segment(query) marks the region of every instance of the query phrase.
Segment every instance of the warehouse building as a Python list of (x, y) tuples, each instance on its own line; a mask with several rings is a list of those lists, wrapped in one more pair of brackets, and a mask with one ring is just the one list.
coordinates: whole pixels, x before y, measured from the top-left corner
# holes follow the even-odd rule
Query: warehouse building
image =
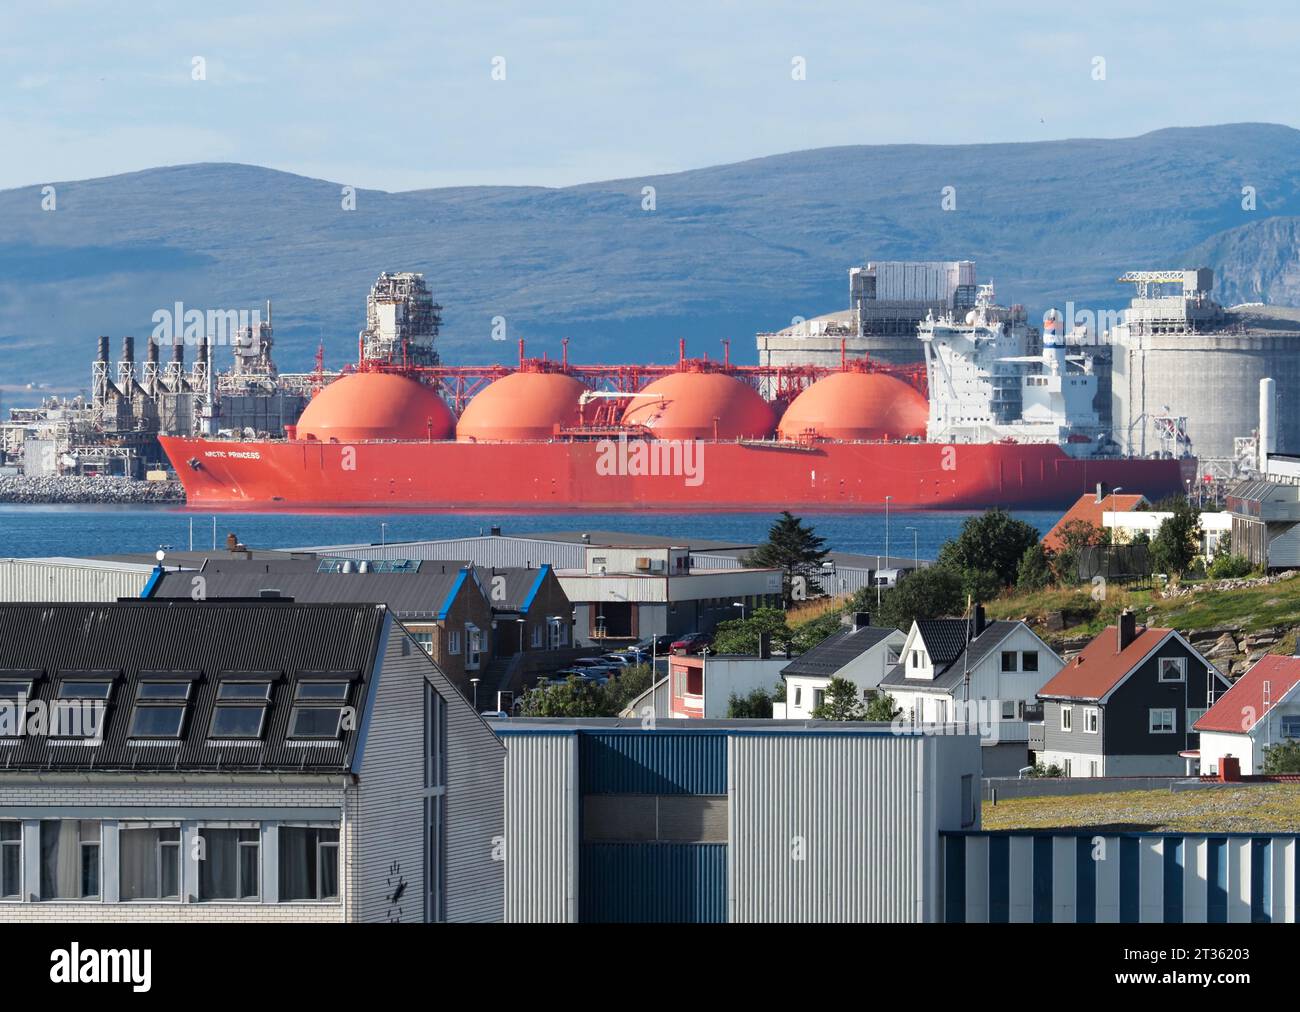
[(635, 720), (515, 720), (492, 721), (506, 748), (506, 839), (514, 842), (506, 858), (506, 920), (520, 922), (921, 922), (941, 919), (940, 832), (979, 827), (980, 744), (975, 735), (899, 733), (882, 724), (762, 721), (654, 721), (650, 729)]

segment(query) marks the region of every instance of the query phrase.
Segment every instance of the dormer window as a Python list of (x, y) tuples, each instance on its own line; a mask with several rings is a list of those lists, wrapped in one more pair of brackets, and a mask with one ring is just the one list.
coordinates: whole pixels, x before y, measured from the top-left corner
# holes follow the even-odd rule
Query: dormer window
[(116, 672), (65, 672), (58, 685), (50, 716), (49, 736), (53, 738), (101, 738), (107, 707), (110, 701)]
[(272, 680), (279, 676), (278, 672), (233, 672), (224, 674), (218, 686), (217, 695), (209, 730), (209, 739), (257, 739), (262, 737), (266, 714), (269, 707)]
[(34, 682), (41, 672), (29, 671), (0, 671), (0, 738), (22, 736), (25, 731), (27, 708), (34, 691)]
[(143, 672), (136, 691), (135, 702), (128, 734), (134, 739), (172, 739), (181, 737), (194, 679), (198, 672)]
[(289, 721), (289, 737), (297, 739), (322, 739), (333, 740), (339, 738), (344, 710), (347, 706), (350, 688), (350, 678), (335, 677), (331, 678), (301, 678), (295, 687), (294, 702)]

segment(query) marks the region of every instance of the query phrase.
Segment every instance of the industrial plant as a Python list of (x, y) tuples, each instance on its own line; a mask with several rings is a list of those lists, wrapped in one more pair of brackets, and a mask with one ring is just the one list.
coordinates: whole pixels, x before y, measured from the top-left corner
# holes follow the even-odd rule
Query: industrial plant
[[(568, 356), (528, 358), (521, 340), (517, 363), (480, 366), (445, 365), (437, 349), (442, 310), (421, 273), (381, 273), (368, 295), (355, 364), (327, 374), (321, 348), (312, 372), (284, 373), (275, 364), (272, 303), (228, 329), (197, 325), (172, 335), (154, 331), (138, 363), (134, 337), (123, 337), (116, 362), (109, 337), (99, 337), (89, 396), (10, 411), (1, 442), (6, 473), (179, 477), (191, 501), (343, 506), (382, 502), (429, 507), (568, 505), (719, 507), (773, 503), (872, 509), (889, 496), (899, 507), (972, 508), (992, 504), (1053, 506), (1100, 482), (1139, 485), (1154, 493), (1185, 490), (1189, 482), (1227, 482), (1259, 471), (1259, 381), (1273, 379), (1276, 400), (1286, 405), (1300, 393), (1300, 312), (1256, 305), (1225, 308), (1212, 299), (1214, 276), (1209, 268), (1127, 272), (1117, 279), (1138, 289), (1128, 309), (1112, 313), (1050, 310), (1036, 327), (1023, 304), (999, 305), (992, 283), (979, 283), (974, 260), (869, 263), (849, 271), (849, 308), (757, 335), (758, 366), (688, 357), (682, 341), (675, 364), (576, 364)], [(589, 462), (606, 440), (702, 441), (713, 473), (697, 487), (631, 481), (583, 486)], [(370, 443), (364, 476), (286, 484), (274, 461), (302, 443), (329, 454), (355, 442)], [(1269, 434), (1275, 452), (1300, 449), (1300, 423), (1286, 413)], [(965, 448), (965, 468), (945, 467), (936, 454), (943, 448)], [(229, 366), (216, 361), (229, 345)], [(423, 486), (436, 473), (438, 490)]]

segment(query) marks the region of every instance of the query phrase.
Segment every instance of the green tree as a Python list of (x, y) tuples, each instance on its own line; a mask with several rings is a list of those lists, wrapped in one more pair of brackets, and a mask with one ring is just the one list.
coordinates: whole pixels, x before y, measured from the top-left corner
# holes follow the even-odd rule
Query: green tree
[(869, 721), (891, 722), (902, 713), (902, 709), (896, 705), (894, 697), (888, 693), (881, 691), (871, 698), (867, 704), (865, 719)]
[(759, 608), (743, 619), (731, 619), (718, 624), (714, 633), (714, 642), (710, 649), (711, 654), (757, 654), (760, 633), (767, 632), (772, 648), (788, 651), (796, 636), (787, 624), (784, 612), (778, 608)]
[(649, 664), (628, 666), (614, 678), (612, 678), (602, 687), (605, 701), (606, 716), (617, 716), (638, 696), (650, 688), (654, 681), (654, 672)]
[(638, 696), (647, 690), (654, 681), (654, 673), (649, 665), (628, 666), (616, 677), (611, 678), (603, 685), (574, 676), (563, 682), (535, 686), (524, 693), (519, 702), (519, 715), (533, 717), (616, 717)]
[(732, 718), (749, 718), (770, 719), (773, 714), (773, 699), (771, 694), (763, 688), (757, 688), (744, 697), (733, 694), (729, 697), (727, 717)]
[(811, 714), (814, 719), (838, 721), (857, 721), (864, 720), (866, 716), (866, 709), (860, 699), (857, 685), (845, 678), (833, 677), (824, 692), (821, 704), (813, 708)]
[(783, 570), (783, 598), (787, 608), (793, 600), (822, 595), (823, 590), (819, 581), (822, 563), (829, 553), (822, 538), (788, 511), (783, 511), (780, 517), (769, 529), (768, 540), (743, 559), (743, 564), (749, 567), (775, 568)]
[(1183, 498), (1173, 503), (1172, 514), (1162, 522), (1150, 547), (1152, 561), (1155, 568), (1168, 574), (1181, 576), (1191, 565), (1198, 555), (1202, 532), (1199, 520), (1199, 512)]
[(1291, 740), (1277, 743), (1266, 748), (1264, 754), (1263, 773), (1267, 775), (1292, 774), (1300, 773), (1300, 741)]
[(1057, 533), (1061, 546), (1056, 552), (1052, 560), (1058, 581), (1066, 585), (1078, 583), (1078, 565), (1080, 557), (1085, 549), (1100, 545), (1103, 541), (1103, 533), (1097, 526), (1086, 520), (1075, 519), (1065, 523)]
[(524, 693), (519, 703), (519, 715), (533, 717), (589, 717), (606, 716), (607, 701), (603, 689), (593, 682), (573, 676), (563, 682), (536, 686)]
[(1029, 593), (1042, 590), (1052, 583), (1052, 573), (1048, 557), (1041, 543), (1036, 542), (1025, 550), (1018, 568), (1016, 586), (1019, 591)]
[(1011, 587), (1017, 579), (1020, 562), (1028, 548), (1040, 540), (1039, 530), (1024, 522), (1016, 519), (1003, 509), (995, 508), (965, 521), (957, 537), (948, 541), (941, 547), (938, 559), (939, 565), (963, 574), (973, 573), (993, 574), (1000, 588)]
[(914, 620), (922, 620), (962, 613), (966, 605), (961, 574), (941, 566), (930, 566), (915, 571), (901, 578), (895, 586), (884, 592), (879, 610), (879, 624), (894, 627), (904, 631), (908, 630)]

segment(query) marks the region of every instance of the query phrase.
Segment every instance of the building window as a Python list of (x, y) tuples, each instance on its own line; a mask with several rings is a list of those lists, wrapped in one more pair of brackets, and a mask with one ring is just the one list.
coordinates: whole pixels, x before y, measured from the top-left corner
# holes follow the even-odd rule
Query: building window
[(43, 900), (99, 899), (100, 894), (100, 850), (101, 834), (99, 821), (77, 820), (42, 820), (40, 824), (40, 895)]
[(1088, 733), (1097, 733), (1099, 724), (1099, 710), (1094, 707), (1084, 708), (1083, 714), (1084, 720), (1083, 730)]
[(1206, 708), (1189, 708), (1186, 713), (1187, 728), (1191, 732), (1195, 723), (1208, 712)]
[(1023, 651), (1021, 654), (1021, 670), (1025, 672), (1037, 672), (1039, 669), (1039, 654), (1037, 650), (1031, 651)]
[(823, 705), (825, 697), (825, 690), (821, 689), (815, 689), (813, 692), (813, 709), (815, 710)]
[(543, 627), (539, 624), (534, 624), (531, 628), (531, 646), (535, 649), (540, 649), (543, 645)]
[(1149, 713), (1149, 732), (1153, 734), (1171, 734), (1176, 732), (1176, 710), (1172, 708), (1150, 708)]
[(326, 681), (299, 681), (295, 688), (294, 705), (291, 711), (289, 725), (289, 737), (297, 739), (337, 739), (340, 733), (343, 715), (347, 705), (350, 682), (342, 679)]
[(217, 739), (256, 739), (261, 737), (264, 720), (270, 697), (270, 683), (266, 681), (222, 681), (218, 687), (217, 700), (210, 723), (209, 737)]
[(424, 917), (426, 922), (442, 922), (446, 920), (446, 798), (448, 787), (448, 762), (447, 703), (431, 686), (426, 685), (425, 698), (424, 848), (425, 852), (426, 888)]
[(1291, 716), (1283, 715), (1280, 721), (1281, 734), (1283, 738), (1290, 739), (1300, 738), (1300, 715)]
[(328, 900), (337, 899), (339, 895), (339, 829), (325, 828), (282, 826), (279, 830), (279, 901)]
[(448, 650), (449, 656), (455, 656), (460, 654), (461, 650), (461, 633), (457, 630), (448, 630), (447, 634)]
[(432, 631), (412, 631), (411, 635), (423, 650), (428, 654), (432, 655), (434, 650), (433, 635)]
[(0, 899), (21, 899), (22, 863), (22, 822), (16, 821), (0, 821)]
[(1174, 658), (1159, 658), (1159, 682), (1181, 682), (1185, 680), (1186, 659), (1181, 657)]
[(121, 900), (180, 900), (180, 867), (181, 839), (179, 826), (133, 826), (125, 823), (119, 830), (119, 896)]
[(793, 705), (797, 707), (801, 705), (802, 701), (802, 686), (796, 686), (795, 689), (794, 701)]
[(1063, 760), (1063, 772), (1066, 777), (1072, 776), (1072, 760), (1068, 758)]
[(27, 706), (31, 698), (33, 682), (32, 677), (15, 678), (12, 673), (6, 673), (5, 677), (0, 677), (0, 737), (19, 737), (24, 734), (27, 714)]
[(1067, 732), (1072, 731), (1072, 707), (1066, 706), (1060, 707), (1060, 727), (1062, 731)]
[(1089, 761), (1089, 777), (1094, 778), (1098, 777), (1099, 773), (1099, 764), (1096, 760)]
[(1001, 672), (1015, 672), (1018, 670), (1017, 665), (1017, 651), (1001, 651)]
[(914, 669), (920, 667), (920, 650), (911, 650), (912, 666)]
[(887, 649), (886, 664), (890, 667), (898, 664), (900, 660), (900, 649), (890, 645)]
[(50, 738), (102, 738), (103, 724), (113, 685), (112, 677), (92, 679), (63, 679), (59, 685), (51, 715)]
[(257, 828), (228, 828), (202, 827), (198, 831), (201, 845), (200, 853), (199, 896), (200, 900), (256, 900), (260, 894), (260, 834)]
[(190, 681), (143, 681), (137, 686), (135, 703), (129, 730), (129, 737), (147, 739), (180, 738), (192, 685)]
[(1013, 700), (1008, 701), (1002, 701), (1001, 706), (1001, 718), (1004, 720), (1012, 720), (1016, 719), (1017, 711), (1017, 702)]

